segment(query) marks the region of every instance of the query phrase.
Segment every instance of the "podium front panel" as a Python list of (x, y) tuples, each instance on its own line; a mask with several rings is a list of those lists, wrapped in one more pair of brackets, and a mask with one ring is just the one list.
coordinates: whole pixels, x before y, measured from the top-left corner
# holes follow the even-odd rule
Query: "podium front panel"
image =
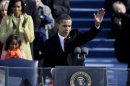
[(84, 67), (78, 66), (74, 67), (76, 66), (66, 67), (66, 66), (64, 67), (56, 67), (55, 70), (54, 82), (54, 86), (107, 86), (107, 80), (106, 73), (106, 69), (101, 67), (102, 68), (92, 67)]
[(4, 67), (0, 66), (0, 86), (6, 86), (8, 84), (6, 83), (7, 77), (7, 69)]

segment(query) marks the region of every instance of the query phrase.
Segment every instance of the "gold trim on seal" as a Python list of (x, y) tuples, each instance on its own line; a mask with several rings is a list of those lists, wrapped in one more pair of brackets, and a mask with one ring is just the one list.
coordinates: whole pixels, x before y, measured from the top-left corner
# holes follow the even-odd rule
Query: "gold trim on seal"
[[(81, 72), (77, 72), (72, 75), (70, 79), (70, 86), (87, 86), (91, 86), (92, 80), (91, 82), (91, 78), (88, 73), (80, 71)], [(80, 81), (82, 83), (79, 85)]]

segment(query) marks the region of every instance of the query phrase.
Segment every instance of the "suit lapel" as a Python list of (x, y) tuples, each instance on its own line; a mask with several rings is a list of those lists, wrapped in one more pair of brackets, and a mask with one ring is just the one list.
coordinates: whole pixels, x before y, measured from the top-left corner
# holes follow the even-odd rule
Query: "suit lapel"
[[(56, 43), (53, 45), (57, 46), (55, 48), (61, 53), (65, 53), (62, 48), (60, 41), (60, 39), (57, 33), (55, 36), (54, 42)], [(66, 51), (68, 51), (69, 47), (72, 47), (70, 46), (69, 45), (70, 41), (71, 43), (71, 38), (72, 37), (68, 36), (66, 42)]]
[(63, 53), (64, 52), (62, 48), (58, 34), (57, 33), (55, 38), (56, 48)]

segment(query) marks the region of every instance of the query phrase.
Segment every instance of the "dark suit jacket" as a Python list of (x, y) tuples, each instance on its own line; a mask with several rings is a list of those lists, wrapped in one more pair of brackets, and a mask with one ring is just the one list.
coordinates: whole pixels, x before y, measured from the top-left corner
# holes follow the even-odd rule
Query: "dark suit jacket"
[(128, 14), (116, 14), (115, 17), (118, 17), (122, 19), (122, 24), (123, 25), (119, 26), (116, 24), (114, 22), (112, 26), (114, 27), (112, 28), (114, 35), (115, 33), (115, 54), (119, 62), (125, 63), (129, 63), (128, 64), (130, 68), (130, 63), (129, 59), (130, 55), (130, 37), (129, 39), (130, 35), (130, 23), (129, 25), (130, 21), (130, 15)]
[(24, 0), (22, 1), (26, 4), (25, 9), (25, 11), (29, 16), (30, 14), (33, 20), (35, 29), (39, 27), (40, 22), (40, 18), (39, 17), (38, 12), (35, 1), (31, 0)]
[(77, 60), (74, 56), (74, 52), (73, 54), (75, 48), (78, 46), (82, 46), (82, 45), (96, 37), (97, 33), (101, 30), (99, 28), (99, 30), (94, 27), (93, 26), (90, 30), (90, 31), (80, 34), (78, 30), (72, 30), (67, 38), (67, 45), (66, 52), (63, 51), (61, 46), (59, 38), (57, 33), (49, 39), (46, 41), (45, 46), (45, 58), (43, 64), (44, 67), (48, 67), (61, 66), (75, 66), (79, 64), (77, 64)]

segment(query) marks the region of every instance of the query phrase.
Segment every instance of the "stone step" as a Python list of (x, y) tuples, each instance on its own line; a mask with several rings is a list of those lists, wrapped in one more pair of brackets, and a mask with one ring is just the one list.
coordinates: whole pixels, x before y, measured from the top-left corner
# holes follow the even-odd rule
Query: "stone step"
[[(95, 22), (94, 18), (75, 18), (71, 19), (73, 20), (73, 25), (71, 25), (75, 28), (87, 28), (92, 27), (93, 24), (94, 26), (94, 20)], [(102, 23), (102, 27), (105, 28), (110, 28), (111, 24), (110, 23), (110, 18), (105, 18)]]
[(90, 63), (105, 63), (103, 62), (108, 63), (119, 63), (117, 59), (114, 57), (109, 58), (107, 57), (101, 58), (97, 58), (95, 57), (91, 58), (87, 56), (85, 60), (85, 62)]
[(96, 58), (103, 57), (109, 57), (107, 58), (111, 57), (115, 57), (114, 50), (114, 48), (89, 48), (88, 46), (89, 54), (88, 52), (88, 57), (98, 57)]
[(98, 67), (96, 68), (105, 67), (106, 68), (106, 72), (107, 76), (106, 75), (108, 86), (126, 86), (127, 78), (128, 74), (127, 76), (128, 73), (127, 68), (128, 65), (123, 63), (119, 63), (115, 57), (109, 58), (105, 57), (103, 58), (99, 58), (95, 57), (91, 58), (87, 57), (85, 60), (85, 66), (88, 67)]
[(91, 48), (113, 48), (114, 46), (114, 42), (115, 40), (114, 39), (110, 39), (100, 38), (96, 38), (92, 40), (84, 45), (85, 46)]
[[(71, 13), (70, 14), (72, 18), (87, 18), (85, 17), (89, 18), (93, 18), (94, 17), (93, 13), (98, 13), (96, 12), (100, 9), (94, 8), (71, 8)], [(106, 18), (110, 18), (110, 14), (109, 16), (106, 12), (105, 17)]]
[(70, 6), (73, 7), (87, 8), (97, 8), (104, 7), (104, 0), (70, 0)]
[[(102, 30), (97, 34), (96, 38), (101, 38), (101, 39), (105, 38), (108, 39), (112, 39), (113, 37), (112, 36), (111, 29), (109, 28), (102, 28)], [(82, 32), (89, 31), (91, 29), (89, 28), (77, 28)]]

